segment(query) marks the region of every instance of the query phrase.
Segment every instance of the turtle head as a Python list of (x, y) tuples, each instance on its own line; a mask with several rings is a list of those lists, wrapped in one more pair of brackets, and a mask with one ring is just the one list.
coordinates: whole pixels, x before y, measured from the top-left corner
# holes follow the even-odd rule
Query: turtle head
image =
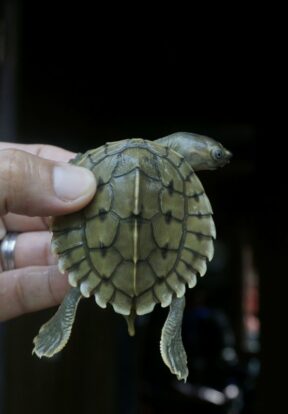
[(190, 134), (193, 136), (190, 139), (191, 150), (187, 146), (187, 156), (183, 155), (190, 163), (195, 170), (214, 170), (220, 167), (222, 167), (229, 163), (232, 156), (232, 154), (229, 150), (225, 149), (223, 145), (215, 140), (211, 138), (199, 135)]
[(222, 144), (211, 138), (201, 135), (183, 132), (178, 132), (157, 140), (156, 142), (160, 144), (171, 148), (183, 156), (191, 165), (195, 171), (202, 170), (213, 170), (226, 165), (230, 160), (232, 156), (231, 152), (224, 148)]

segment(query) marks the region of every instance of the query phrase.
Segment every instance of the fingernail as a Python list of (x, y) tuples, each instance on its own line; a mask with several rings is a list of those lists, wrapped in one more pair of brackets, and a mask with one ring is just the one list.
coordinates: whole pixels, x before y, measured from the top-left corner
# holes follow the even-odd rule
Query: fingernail
[(84, 168), (70, 165), (66, 164), (59, 164), (54, 167), (53, 178), (54, 190), (56, 194), (61, 200), (68, 201), (72, 201), (80, 198), (89, 196), (95, 192), (95, 178), (93, 174), (88, 170)]

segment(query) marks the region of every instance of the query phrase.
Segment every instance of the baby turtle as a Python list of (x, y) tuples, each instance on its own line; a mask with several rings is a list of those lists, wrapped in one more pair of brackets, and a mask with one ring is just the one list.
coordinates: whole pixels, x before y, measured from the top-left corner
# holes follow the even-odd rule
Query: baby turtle
[(52, 225), (52, 252), (58, 255), (60, 272), (68, 272), (71, 288), (55, 315), (42, 327), (34, 341), (34, 351), (38, 357), (51, 357), (65, 346), (69, 338), (79, 301), (83, 297), (95, 296), (96, 302), (103, 309), (110, 303), (116, 312), (123, 315), (127, 319), (129, 335), (134, 335), (134, 316), (150, 313), (158, 302), (163, 307), (170, 306), (170, 310), (162, 330), (160, 348), (164, 362), (180, 381), (188, 377), (187, 360), (181, 337), (181, 329), (185, 300), (184, 296), (186, 285), (190, 288), (195, 287), (197, 275), (204, 276), (208, 262), (213, 258), (213, 240), (216, 236), (215, 226), (212, 217), (212, 208), (201, 184), (194, 171), (223, 167), (231, 159), (231, 154), (221, 144), (210, 138), (190, 133), (176, 133), (152, 142), (142, 139), (130, 139), (110, 143), (77, 156), (71, 163), (90, 169), (97, 179), (97, 193), (88, 206), (76, 213), (54, 218)]

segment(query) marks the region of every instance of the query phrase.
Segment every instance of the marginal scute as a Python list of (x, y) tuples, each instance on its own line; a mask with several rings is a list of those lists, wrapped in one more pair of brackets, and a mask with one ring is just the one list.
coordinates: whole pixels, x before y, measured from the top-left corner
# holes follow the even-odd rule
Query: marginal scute
[(180, 260), (176, 268), (176, 272), (179, 278), (180, 275), (188, 284), (188, 285), (190, 288), (195, 286), (197, 281), (196, 275), (194, 271), (190, 268), (182, 261)]
[(111, 299), (114, 293), (114, 289), (115, 290), (112, 284), (107, 281), (102, 281), (102, 282), (99, 287), (95, 293), (95, 299), (97, 304), (102, 308), (106, 308), (107, 306), (107, 304)]
[(207, 257), (209, 261), (211, 261), (213, 257), (214, 253), (214, 246), (213, 241), (211, 237), (204, 237), (199, 234), (189, 233), (187, 233), (185, 240), (184, 246), (191, 249), (201, 253), (202, 255)]
[(93, 165), (97, 164), (101, 160), (104, 158), (105, 158), (104, 146), (101, 146), (101, 147), (87, 151), (83, 156), (83, 158), (78, 161), (77, 165), (84, 166), (85, 166), (86, 163), (88, 159), (93, 163)]
[(64, 270), (66, 271), (68, 269), (81, 262), (86, 257), (84, 248), (82, 247), (78, 247), (63, 254), (59, 257), (58, 266), (61, 272)]
[[(53, 232), (59, 232), (70, 233), (71, 230), (76, 229), (81, 229), (83, 224), (82, 216), (80, 212), (78, 213), (79, 212), (71, 214), (53, 218), (51, 225)], [(56, 239), (57, 235), (55, 235)]]
[(193, 174), (189, 176), (189, 178), (185, 183), (185, 194), (188, 196), (194, 196), (195, 194), (199, 194), (203, 192), (204, 192), (203, 186), (202, 185), (196, 174)]
[(161, 304), (162, 307), (166, 307), (170, 305), (172, 300), (172, 291), (169, 287), (164, 279), (158, 279), (158, 280), (154, 287), (153, 288), (154, 294)]
[(193, 274), (193, 275), (188, 282), (189, 289), (190, 288), (192, 288), (196, 286), (197, 282), (197, 278), (195, 274)]
[(183, 157), (176, 152), (170, 148), (168, 150), (168, 158), (177, 168), (183, 161)]
[(77, 247), (82, 246), (81, 230), (76, 229), (78, 230), (71, 230), (70, 232), (60, 233), (57, 238), (57, 239), (54, 238), (51, 243), (51, 250), (52, 254), (56, 255), (61, 253), (63, 251), (69, 250), (69, 249)]
[(64, 259), (60, 256), (58, 259), (58, 269), (61, 274), (64, 274), (66, 271), (66, 267)]
[(202, 210), (205, 211), (205, 209), (207, 213), (209, 213), (213, 214), (213, 210), (210, 202), (206, 194), (204, 193), (201, 197), (201, 204), (204, 204), (202, 205), (206, 207)]
[(120, 141), (115, 141), (106, 143), (105, 148), (105, 153), (108, 155), (113, 155), (118, 153), (122, 150), (129, 145), (130, 140), (128, 139)]
[(168, 153), (168, 148), (155, 142), (153, 142), (145, 141), (148, 147), (153, 154), (157, 155), (157, 157), (166, 157)]
[(80, 280), (87, 276), (91, 270), (91, 269), (87, 261), (85, 260), (81, 262), (70, 271), (68, 277), (70, 285), (74, 287), (78, 286)]
[(155, 303), (153, 295), (152, 290), (150, 290), (137, 297), (136, 304), (136, 311), (137, 315), (143, 315), (152, 312), (154, 308), (156, 303)]
[(145, 147), (147, 146), (146, 141), (142, 138), (137, 137), (133, 137), (128, 140), (128, 147), (134, 147), (136, 145), (137, 148), (141, 147)]
[(81, 292), (84, 297), (90, 297), (94, 290), (101, 282), (101, 278), (95, 274), (95, 272), (90, 271), (89, 275), (80, 283), (80, 288)]
[(183, 161), (178, 169), (179, 172), (185, 181), (193, 172), (192, 168), (189, 163), (185, 160), (183, 160)]
[(216, 236), (216, 230), (215, 226), (214, 221), (211, 215), (206, 215), (208, 216), (191, 216), (187, 218), (187, 230), (208, 235), (214, 238), (215, 240)]
[(188, 208), (188, 213), (191, 214), (199, 214), (199, 213), (203, 215), (206, 214), (213, 214), (213, 211), (210, 203), (208, 198), (205, 193), (202, 194), (198, 196), (200, 197), (192, 198), (188, 198), (188, 204), (187, 202)]
[(77, 157), (76, 155), (75, 159), (70, 160), (69, 163), (87, 168), (87, 169), (92, 170), (94, 166), (94, 162), (93, 161), (87, 153), (85, 154), (77, 154)]
[(184, 248), (182, 252), (181, 253), (181, 260), (185, 261), (185, 262), (189, 263), (199, 272), (200, 276), (202, 276), (206, 273), (207, 267), (207, 259), (196, 251), (190, 250), (188, 248)]
[(131, 309), (132, 303), (130, 298), (129, 297), (118, 290), (116, 290), (115, 293), (114, 297), (111, 301), (111, 303), (114, 309), (114, 311), (123, 315), (129, 315), (131, 311)]
[(182, 297), (185, 293), (185, 284), (179, 278), (175, 272), (172, 272), (167, 278), (167, 282), (172, 290), (177, 294), (175, 295), (179, 298)]

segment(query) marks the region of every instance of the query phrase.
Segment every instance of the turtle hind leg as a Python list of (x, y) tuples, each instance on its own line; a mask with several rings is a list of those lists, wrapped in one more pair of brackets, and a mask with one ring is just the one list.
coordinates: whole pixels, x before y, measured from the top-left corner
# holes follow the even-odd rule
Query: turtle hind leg
[(41, 327), (39, 333), (33, 340), (34, 346), (33, 352), (40, 358), (43, 356), (50, 357), (62, 350), (67, 343), (69, 339), (75, 317), (78, 304), (81, 298), (81, 291), (77, 288), (72, 288), (66, 295), (62, 303), (53, 317)]
[(171, 372), (177, 376), (178, 380), (183, 380), (186, 382), (188, 376), (187, 357), (182, 341), (181, 332), (183, 315), (185, 304), (185, 297), (173, 299), (172, 304), (171, 302), (169, 313), (162, 329), (160, 345), (160, 350), (163, 361), (167, 365)]

